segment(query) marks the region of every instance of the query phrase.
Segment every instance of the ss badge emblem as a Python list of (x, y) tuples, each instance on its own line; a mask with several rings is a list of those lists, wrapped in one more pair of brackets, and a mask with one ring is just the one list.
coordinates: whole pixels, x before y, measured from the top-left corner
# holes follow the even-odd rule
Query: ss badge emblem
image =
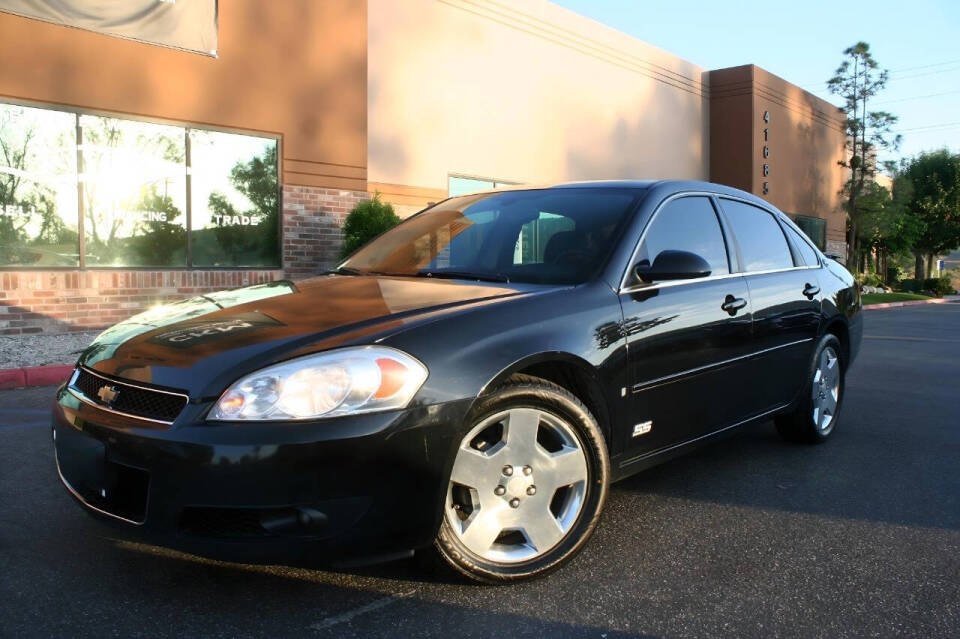
[(635, 425), (633, 429), (632, 436), (635, 437), (647, 434), (652, 430), (653, 423), (651, 419), (647, 421), (643, 422)]

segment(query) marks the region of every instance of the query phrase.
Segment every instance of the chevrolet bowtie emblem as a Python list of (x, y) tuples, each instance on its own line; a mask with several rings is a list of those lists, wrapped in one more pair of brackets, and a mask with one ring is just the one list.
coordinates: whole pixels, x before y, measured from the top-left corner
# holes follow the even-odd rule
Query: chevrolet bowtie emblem
[(98, 390), (97, 395), (104, 403), (109, 404), (114, 401), (118, 394), (118, 391), (113, 387), (108, 385), (104, 385)]

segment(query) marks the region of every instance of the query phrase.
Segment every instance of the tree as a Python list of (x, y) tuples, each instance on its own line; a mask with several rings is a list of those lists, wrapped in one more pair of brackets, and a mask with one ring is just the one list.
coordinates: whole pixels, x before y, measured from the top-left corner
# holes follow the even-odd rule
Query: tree
[(912, 185), (908, 177), (896, 173), (892, 185), (892, 191), (874, 182), (868, 184), (858, 203), (863, 213), (858, 229), (861, 245), (869, 250), (874, 259), (874, 271), (885, 280), (890, 257), (901, 255), (911, 250), (924, 227), (922, 222), (910, 210), (909, 205), (912, 194)]
[[(51, 140), (49, 136), (38, 135), (38, 123), (27, 114), (25, 108), (6, 105), (0, 115), (2, 119), (0, 123), (0, 264), (11, 265), (32, 260), (30, 246), (51, 245), (77, 245), (77, 232), (69, 228), (57, 212), (55, 187), (43, 176), (63, 169), (58, 161), (64, 159), (58, 149), (66, 145), (65, 139)], [(58, 256), (65, 260), (75, 259), (75, 256)]]
[[(87, 259), (96, 262), (98, 256), (105, 256), (113, 253), (117, 234), (121, 227), (123, 219), (120, 215), (113, 215), (113, 202), (100, 202), (97, 180), (87, 179), (82, 186), (86, 249)], [(116, 120), (103, 117), (91, 117), (83, 124), (82, 141), (84, 148), (81, 152), (81, 170), (89, 175), (99, 174), (99, 164), (110, 156), (121, 146), (123, 134)]]
[(841, 191), (847, 216), (848, 265), (858, 266), (861, 255), (859, 226), (866, 211), (861, 205), (861, 197), (868, 195), (877, 170), (877, 152), (881, 149), (898, 148), (901, 136), (892, 134), (892, 127), (897, 121), (897, 117), (887, 112), (868, 110), (868, 101), (884, 88), (888, 80), (888, 71), (880, 69), (870, 52), (869, 45), (864, 42), (859, 42), (843, 51), (845, 58), (828, 83), (828, 91), (843, 98), (846, 115), (847, 153), (840, 165), (849, 170), (849, 176)]
[[(213, 191), (208, 198), (208, 207), (219, 221), (214, 231), (219, 246), (229, 253), (234, 264), (242, 261), (241, 255), (247, 253), (259, 254), (265, 262), (271, 264), (279, 262), (278, 241), (264, 242), (264, 238), (278, 238), (279, 208), (277, 166), (277, 145), (271, 145), (262, 155), (245, 162), (239, 162), (231, 169), (230, 180), (232, 186), (249, 200), (254, 207), (241, 212), (221, 192)], [(265, 232), (249, 234), (242, 225), (232, 223), (240, 217), (259, 218), (258, 227)]]
[(382, 202), (378, 191), (372, 199), (364, 200), (357, 204), (348, 215), (345, 221), (343, 229), (344, 240), (341, 252), (341, 257), (346, 257), (377, 236), (399, 223), (400, 219), (395, 213), (391, 204)]
[(160, 266), (173, 265), (175, 254), (186, 251), (186, 230), (183, 225), (174, 221), (181, 215), (181, 211), (175, 205), (172, 197), (165, 193), (159, 193), (155, 184), (143, 190), (138, 206), (138, 210), (154, 213), (163, 213), (164, 220), (140, 220), (126, 245), (130, 254), (128, 261), (132, 263)]
[[(914, 245), (916, 279), (923, 279), (924, 275), (930, 276), (934, 257), (960, 247), (960, 154), (952, 154), (944, 149), (936, 152), (922, 153), (904, 163), (902, 172), (912, 183), (912, 195), (909, 202), (909, 209), (924, 225)], [(924, 258), (926, 258), (926, 269), (924, 272)]]

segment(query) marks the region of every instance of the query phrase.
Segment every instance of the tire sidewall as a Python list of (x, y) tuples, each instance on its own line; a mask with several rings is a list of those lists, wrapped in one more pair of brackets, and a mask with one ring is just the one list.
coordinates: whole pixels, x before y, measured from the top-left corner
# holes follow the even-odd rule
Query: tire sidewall
[(487, 396), (480, 398), (465, 421), (465, 427), (456, 439), (452, 454), (454, 460), (464, 437), (480, 422), (500, 412), (516, 408), (532, 408), (550, 413), (570, 424), (585, 456), (588, 470), (588, 478), (583, 505), (576, 520), (559, 544), (540, 556), (523, 562), (513, 563), (494, 562), (478, 556), (468, 549), (458, 537), (447, 520), (447, 500), (444, 496), (441, 524), (436, 543), (438, 550), (452, 566), (473, 579), (490, 583), (501, 583), (543, 575), (553, 570), (585, 544), (596, 525), (607, 495), (609, 480), (609, 459), (602, 434), (593, 416), (572, 394), (548, 382), (532, 379), (528, 381), (508, 383)]

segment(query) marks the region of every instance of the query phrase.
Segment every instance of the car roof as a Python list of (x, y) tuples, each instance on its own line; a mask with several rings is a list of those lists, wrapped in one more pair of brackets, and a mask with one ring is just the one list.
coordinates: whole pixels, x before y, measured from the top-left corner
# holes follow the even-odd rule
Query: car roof
[(691, 180), (633, 180), (619, 179), (617, 180), (596, 180), (534, 185), (530, 184), (507, 185), (493, 189), (481, 191), (478, 193), (492, 193), (509, 191), (561, 189), (599, 188), (622, 189), (655, 189), (660, 195), (665, 196), (670, 194), (691, 191), (700, 191), (731, 196), (750, 201), (767, 208), (776, 208), (769, 202), (749, 192), (724, 185), (705, 181)]

